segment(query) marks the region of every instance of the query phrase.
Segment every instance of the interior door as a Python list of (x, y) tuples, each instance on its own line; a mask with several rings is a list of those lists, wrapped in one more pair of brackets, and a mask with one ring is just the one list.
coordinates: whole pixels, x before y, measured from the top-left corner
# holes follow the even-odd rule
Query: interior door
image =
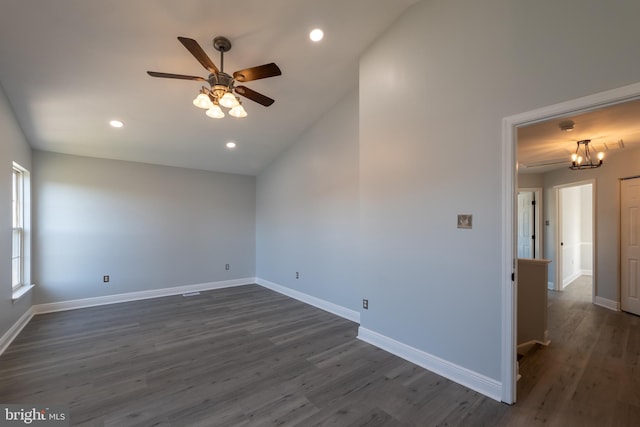
[(522, 192), (518, 192), (518, 205), (517, 209), (518, 219), (517, 227), (518, 227), (517, 245), (518, 253), (518, 258), (535, 258), (533, 251), (534, 247), (533, 235), (534, 237), (534, 221), (533, 217), (534, 211), (534, 192), (524, 191)]
[(639, 279), (640, 261), (640, 178), (621, 180), (621, 294), (621, 309), (640, 316), (640, 277)]

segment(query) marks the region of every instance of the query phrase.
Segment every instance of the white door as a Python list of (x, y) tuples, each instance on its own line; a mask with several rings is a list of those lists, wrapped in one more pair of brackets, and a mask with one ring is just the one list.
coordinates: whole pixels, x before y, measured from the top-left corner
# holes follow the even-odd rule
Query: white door
[(621, 294), (621, 309), (640, 316), (640, 265), (640, 178), (621, 181)]
[(533, 253), (533, 249), (534, 243), (533, 239), (534, 233), (534, 223), (533, 219), (534, 205), (533, 206), (535, 192), (523, 191), (525, 192), (518, 192), (518, 205), (517, 209), (518, 217), (517, 221), (518, 233), (517, 240), (518, 258), (534, 258)]

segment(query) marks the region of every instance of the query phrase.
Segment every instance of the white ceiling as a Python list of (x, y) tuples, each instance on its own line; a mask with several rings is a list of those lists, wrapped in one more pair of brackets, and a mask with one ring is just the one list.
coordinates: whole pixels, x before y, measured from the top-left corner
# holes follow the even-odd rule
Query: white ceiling
[[(0, 16), (0, 82), (30, 144), (37, 149), (64, 153), (252, 175), (257, 174), (307, 128), (341, 99), (346, 91), (357, 90), (358, 60), (361, 53), (409, 6), (419, 0), (248, 0), (238, 3), (216, 0), (65, 0), (45, 1), (3, 0)], [(147, 70), (207, 77), (208, 73), (178, 41), (177, 35), (195, 39), (219, 67), (219, 53), (212, 48), (212, 38), (219, 35), (228, 37), (234, 46), (225, 57), (224, 67), (227, 72), (271, 62), (277, 63), (283, 72), (282, 76), (246, 83), (249, 87), (275, 99), (275, 104), (267, 108), (248, 100), (242, 100), (249, 116), (243, 119), (229, 117), (219, 120), (211, 119), (191, 104), (201, 86), (201, 82), (153, 78), (145, 74)], [(308, 32), (316, 26), (325, 30), (325, 40), (317, 45), (308, 40)], [(115, 130), (107, 124), (113, 117), (125, 121), (125, 128)], [(226, 141), (235, 141), (239, 146), (232, 151), (225, 148)]]
[[(587, 112), (554, 119), (523, 127), (518, 129), (518, 148), (517, 153), (520, 173), (543, 173), (556, 169), (569, 167), (571, 154), (576, 151), (577, 141), (587, 139), (591, 140), (590, 146), (597, 151), (603, 151), (605, 155), (605, 161), (612, 156), (622, 155), (626, 152), (640, 148), (640, 99), (626, 102)], [(568, 132), (560, 130), (560, 122), (571, 120), (575, 123), (574, 130)]]

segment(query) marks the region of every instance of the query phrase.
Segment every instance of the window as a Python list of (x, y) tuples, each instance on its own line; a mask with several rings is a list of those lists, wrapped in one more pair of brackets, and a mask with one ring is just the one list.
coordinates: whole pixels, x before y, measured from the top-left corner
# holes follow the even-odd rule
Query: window
[(12, 248), (12, 287), (13, 291), (25, 284), (25, 209), (25, 182), (27, 182), (24, 176), (28, 173), (25, 169), (14, 163), (13, 167), (12, 182), (12, 225), (13, 229)]

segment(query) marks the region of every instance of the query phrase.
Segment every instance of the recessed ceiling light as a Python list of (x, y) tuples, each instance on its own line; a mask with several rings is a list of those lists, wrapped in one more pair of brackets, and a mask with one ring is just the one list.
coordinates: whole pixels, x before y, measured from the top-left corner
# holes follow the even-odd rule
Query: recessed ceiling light
[(227, 142), (226, 145), (227, 148), (232, 149), (236, 147), (236, 143), (232, 142)]
[(121, 128), (125, 125), (124, 124), (122, 121), (118, 120), (111, 120), (109, 123), (112, 127), (117, 128)]
[(310, 32), (309, 37), (312, 41), (317, 42), (321, 41), (323, 39), (324, 35), (323, 31), (320, 29), (316, 29), (318, 28), (314, 29)]

